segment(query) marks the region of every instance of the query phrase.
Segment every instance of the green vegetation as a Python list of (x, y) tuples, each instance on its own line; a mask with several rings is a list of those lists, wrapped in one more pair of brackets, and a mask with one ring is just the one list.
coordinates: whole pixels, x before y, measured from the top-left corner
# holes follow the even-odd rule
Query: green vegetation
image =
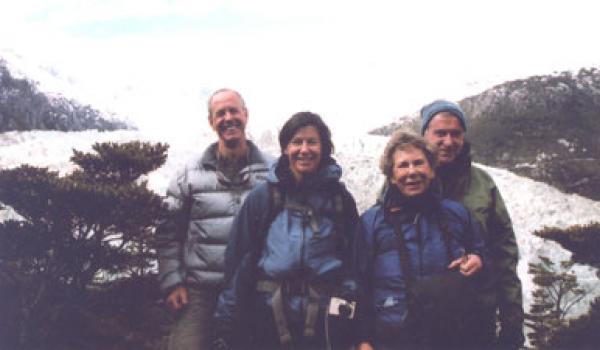
[[(156, 341), (165, 322), (155, 320), (167, 315), (156, 305), (160, 297), (152, 275), (155, 259), (153, 244), (153, 232), (156, 225), (167, 213), (160, 197), (148, 189), (146, 181), (140, 181), (141, 176), (161, 166), (166, 159), (167, 145), (132, 142), (121, 144), (109, 143), (93, 145), (94, 153), (75, 152), (71, 160), (80, 167), (71, 173), (63, 176), (49, 170), (25, 165), (12, 169), (0, 171), (0, 201), (14, 208), (23, 218), (0, 223), (0, 310), (2, 317), (0, 336), (0, 348), (29, 349), (92, 349), (145, 348), (148, 342)], [(136, 330), (144, 329), (143, 336), (136, 337)]]
[(571, 308), (579, 302), (587, 295), (589, 291), (581, 287), (578, 282), (576, 274), (570, 269), (574, 263), (567, 261), (560, 262), (560, 270), (548, 257), (540, 256), (538, 263), (530, 263), (529, 267), (529, 271), (533, 276), (533, 282), (538, 286), (532, 293), (533, 297), (533, 301), (530, 312), (527, 316), (527, 320), (526, 325), (533, 330), (528, 333), (529, 338), (532, 346), (539, 349), (544, 349), (551, 348), (550, 344), (551, 340), (558, 329), (565, 326), (567, 317)]
[(600, 340), (598, 330), (600, 326), (600, 298), (596, 298), (590, 305), (588, 313), (575, 319), (567, 320), (569, 310), (596, 288), (598, 283), (586, 289), (581, 286), (571, 268), (576, 263), (589, 265), (596, 268), (600, 268), (600, 260), (597, 253), (600, 243), (600, 223), (593, 223), (588, 225), (574, 226), (567, 229), (547, 228), (534, 234), (543, 238), (554, 240), (573, 253), (571, 260), (567, 262), (562, 262), (559, 268), (546, 257), (541, 257), (538, 263), (530, 264), (530, 271), (534, 277), (533, 281), (539, 287), (533, 292), (534, 300), (530, 312), (527, 316), (527, 324), (532, 331), (529, 335), (532, 345), (540, 349), (596, 349)]

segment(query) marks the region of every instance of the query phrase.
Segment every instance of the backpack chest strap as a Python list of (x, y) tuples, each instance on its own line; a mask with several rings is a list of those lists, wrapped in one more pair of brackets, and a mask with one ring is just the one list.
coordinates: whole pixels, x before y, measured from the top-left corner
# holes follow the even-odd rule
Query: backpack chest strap
[(260, 292), (271, 293), (272, 295), (271, 300), (272, 310), (281, 345), (289, 345), (292, 341), (291, 331), (289, 330), (285, 313), (284, 300), (284, 296), (289, 295), (304, 295), (308, 297), (308, 301), (305, 312), (306, 313), (304, 325), (303, 336), (308, 337), (314, 337), (316, 334), (315, 327), (317, 322), (319, 309), (319, 300), (325, 293), (327, 288), (323, 288), (323, 286), (312, 285), (308, 283), (298, 282), (281, 282), (270, 280), (259, 280), (256, 286), (256, 290)]
[(304, 220), (308, 222), (313, 233), (315, 237), (320, 237), (320, 231), (317, 219), (315, 213), (315, 211), (312, 206), (308, 205), (304, 205), (296, 203), (290, 202), (285, 202), (285, 208), (291, 211), (296, 212), (301, 214)]

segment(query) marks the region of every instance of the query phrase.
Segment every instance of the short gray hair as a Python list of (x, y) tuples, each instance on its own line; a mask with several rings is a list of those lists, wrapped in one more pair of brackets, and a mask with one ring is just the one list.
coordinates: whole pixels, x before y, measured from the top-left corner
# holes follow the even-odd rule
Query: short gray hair
[(213, 98), (218, 94), (224, 92), (232, 92), (237, 95), (241, 102), (244, 109), (245, 111), (246, 109), (247, 111), (245, 102), (243, 98), (239, 92), (235, 90), (228, 88), (222, 88), (213, 92), (210, 96), (208, 100), (207, 105), (209, 117), (210, 117), (212, 113), (211, 106)]
[(397, 150), (401, 150), (412, 147), (422, 151), (428, 161), (431, 168), (434, 169), (437, 163), (437, 150), (422, 137), (412, 132), (401, 130), (397, 130), (391, 135), (389, 140), (385, 147), (384, 152), (380, 160), (380, 169), (387, 178), (391, 178), (393, 173), (394, 159), (394, 155)]

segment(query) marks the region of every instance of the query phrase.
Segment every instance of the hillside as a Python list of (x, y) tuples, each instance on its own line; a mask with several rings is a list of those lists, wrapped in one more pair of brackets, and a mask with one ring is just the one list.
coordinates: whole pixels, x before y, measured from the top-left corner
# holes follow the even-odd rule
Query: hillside
[[(564, 72), (552, 75), (536, 76), (500, 84), (477, 95), (458, 101), (469, 118), (470, 126), (468, 137), (473, 145), (475, 160), (484, 164), (507, 169), (530, 178), (548, 183), (568, 193), (576, 193), (596, 200), (600, 198), (600, 107), (600, 69), (581, 69), (578, 73)], [(374, 134), (387, 135), (399, 127), (415, 128), (419, 125), (418, 114), (412, 114), (384, 127), (373, 130)]]
[[(554, 242), (543, 240), (532, 233), (548, 226), (565, 228), (574, 225), (600, 221), (600, 203), (572, 194), (564, 194), (548, 185), (524, 178), (505, 170), (485, 167), (497, 183), (502, 192), (512, 219), (517, 237), (521, 258), (518, 269), (524, 288), (524, 300), (527, 307), (531, 304), (534, 285), (527, 269), (528, 263), (536, 261), (539, 255), (548, 255), (556, 262), (569, 258), (570, 253)], [(13, 168), (25, 162), (35, 166), (46, 166), (61, 173), (73, 170), (73, 166), (69, 159), (73, 148), (88, 152), (93, 142), (141, 140), (156, 142), (165, 140), (128, 129), (114, 132), (84, 131), (80, 132), (37, 131), (23, 132), (9, 132), (0, 134), (0, 168)], [(387, 139), (383, 137), (366, 135), (356, 139), (339, 134), (334, 140), (338, 150), (335, 154), (343, 169), (343, 181), (355, 198), (361, 213), (374, 203), (377, 190), (384, 180), (379, 170), (377, 157), (382, 151)], [(149, 186), (159, 194), (164, 194), (168, 183), (178, 169), (214, 140), (214, 134), (208, 133), (187, 139), (180, 137), (169, 140), (169, 156), (165, 165), (147, 176)], [(595, 270), (577, 265), (575, 270), (582, 285), (592, 289), (597, 282)], [(260, 147), (275, 155), (278, 149), (275, 139), (261, 138), (256, 140)], [(573, 310), (573, 316), (587, 311), (589, 300), (598, 293), (594, 293)], [(158, 299), (153, 300), (153, 314), (165, 316)], [(0, 211), (0, 220), (14, 217), (14, 213), (9, 209)], [(110, 329), (115, 334), (120, 334), (126, 329), (134, 328), (132, 323), (123, 323), (120, 330)], [(154, 324), (145, 324), (155, 332), (159, 321)], [(151, 340), (160, 335), (152, 333)], [(135, 288), (132, 293), (140, 293)]]
[(0, 56), (0, 132), (13, 131), (42, 130), (77, 131), (89, 129), (106, 130), (112, 130), (129, 128), (126, 123), (109, 118), (96, 109), (60, 95), (47, 94), (39, 90), (36, 83), (29, 79), (15, 76), (11, 71), (6, 61)]

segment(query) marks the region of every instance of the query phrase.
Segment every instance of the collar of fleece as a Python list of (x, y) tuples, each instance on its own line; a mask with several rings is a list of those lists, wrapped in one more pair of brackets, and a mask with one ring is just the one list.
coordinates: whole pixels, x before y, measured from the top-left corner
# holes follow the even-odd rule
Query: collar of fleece
[(445, 198), (457, 199), (464, 191), (467, 183), (472, 164), (472, 159), (470, 154), (471, 148), (470, 143), (465, 141), (464, 147), (456, 159), (451, 164), (436, 167), (436, 175), (440, 181), (444, 199)]
[(399, 222), (403, 223), (412, 222), (418, 214), (425, 214), (435, 212), (440, 208), (441, 198), (441, 193), (439, 183), (435, 178), (428, 189), (421, 195), (414, 197), (405, 197), (400, 191), (397, 186), (388, 182), (387, 190), (384, 196), (384, 217), (390, 222)]

